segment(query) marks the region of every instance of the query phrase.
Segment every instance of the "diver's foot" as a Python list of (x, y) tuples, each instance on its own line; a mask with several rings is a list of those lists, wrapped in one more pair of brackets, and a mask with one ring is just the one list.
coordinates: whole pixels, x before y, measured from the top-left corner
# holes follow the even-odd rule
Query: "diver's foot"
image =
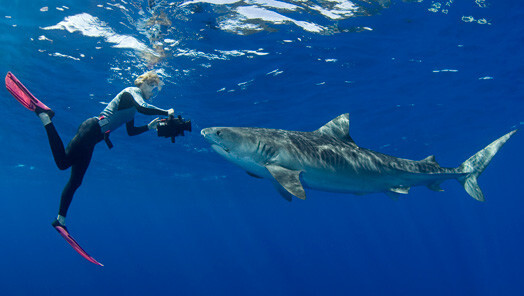
[(36, 107), (35, 105), (35, 112), (40, 118), (40, 114), (43, 113), (47, 114), (49, 117), (49, 119), (52, 119), (54, 117), (55, 113), (53, 110), (49, 109), (45, 109), (37, 105)]
[(35, 112), (41, 121), (44, 126), (48, 126), (47, 125), (52, 123), (52, 120), (51, 120), (54, 115), (54, 111), (53, 111), (50, 109), (44, 109), (36, 105)]
[(59, 223), (61, 222), (57, 219), (56, 219), (50, 224), (55, 228), (59, 226), (67, 230), (67, 226), (66, 228), (65, 224)]

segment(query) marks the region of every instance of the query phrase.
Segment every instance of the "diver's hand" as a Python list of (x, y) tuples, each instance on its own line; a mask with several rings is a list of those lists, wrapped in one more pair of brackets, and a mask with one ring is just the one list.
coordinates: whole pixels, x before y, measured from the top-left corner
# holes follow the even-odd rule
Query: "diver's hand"
[(158, 123), (160, 120), (159, 118), (155, 118), (155, 119), (151, 121), (148, 125), (148, 129), (150, 130), (154, 129), (155, 131), (157, 128)]
[(167, 109), (168, 114), (168, 118), (170, 116), (174, 116), (174, 109), (172, 108), (168, 110)]

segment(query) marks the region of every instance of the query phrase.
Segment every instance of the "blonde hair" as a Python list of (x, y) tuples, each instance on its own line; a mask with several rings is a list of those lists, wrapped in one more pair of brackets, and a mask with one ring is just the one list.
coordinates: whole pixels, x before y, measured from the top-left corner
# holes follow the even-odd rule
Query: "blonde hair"
[(149, 83), (150, 82), (156, 83), (158, 85), (159, 91), (164, 84), (158, 75), (155, 71), (149, 71), (137, 77), (134, 82), (135, 86), (139, 87), (145, 82)]

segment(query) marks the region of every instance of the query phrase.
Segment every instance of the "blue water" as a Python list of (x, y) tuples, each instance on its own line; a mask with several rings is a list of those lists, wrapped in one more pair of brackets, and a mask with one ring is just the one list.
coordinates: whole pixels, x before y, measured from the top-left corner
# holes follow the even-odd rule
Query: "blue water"
[[(524, 124), (524, 50), (524, 9), (519, 1), (355, 1), (358, 12), (332, 15), (351, 2), (307, 1), (213, 1), (191, 3), (159, 1), (152, 11), (145, 1), (3, 1), (0, 7), (0, 73), (11, 71), (37, 96), (56, 111), (54, 121), (65, 142), (70, 139), (83, 119), (97, 115), (120, 90), (131, 85), (133, 78), (151, 68), (159, 71), (166, 84), (153, 104), (165, 108), (171, 107), (193, 121), (193, 132), (177, 139), (175, 144), (151, 133), (129, 138), (123, 128), (112, 133), (113, 149), (98, 145), (83, 184), (75, 196), (68, 217), (68, 227), (83, 246), (106, 267), (98, 267), (79, 257), (49, 224), (56, 215), (60, 193), (70, 173), (56, 170), (42, 125), (35, 116), (20, 106), (6, 91), (1, 91), (0, 138), (3, 147), (0, 155), (1, 295), (524, 295), (524, 251), (524, 184), (521, 177), (523, 136), (519, 131), (500, 151), (478, 181), (488, 201), (480, 203), (468, 196), (457, 181), (443, 183), (444, 192), (434, 192), (419, 186), (396, 202), (381, 194), (357, 196), (307, 190), (308, 200), (284, 201), (267, 180), (254, 179), (216, 154), (198, 132), (209, 126), (250, 126), (312, 131), (342, 113), (351, 113), (350, 134), (359, 146), (403, 158), (421, 159), (433, 153), (441, 165), (453, 168), (498, 137)], [(146, 20), (163, 12), (170, 24), (153, 26)], [(137, 116), (137, 124), (146, 124), (151, 118)], [(80, 23), (79, 15), (91, 21)]]

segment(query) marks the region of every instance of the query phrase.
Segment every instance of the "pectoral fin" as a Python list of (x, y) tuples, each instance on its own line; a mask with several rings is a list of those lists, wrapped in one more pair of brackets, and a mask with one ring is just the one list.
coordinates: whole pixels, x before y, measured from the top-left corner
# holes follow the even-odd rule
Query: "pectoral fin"
[(299, 198), (304, 200), (306, 197), (305, 192), (300, 181), (299, 177), (300, 171), (296, 171), (287, 169), (283, 167), (276, 165), (266, 165), (266, 167), (271, 174), (275, 179), (286, 191)]

